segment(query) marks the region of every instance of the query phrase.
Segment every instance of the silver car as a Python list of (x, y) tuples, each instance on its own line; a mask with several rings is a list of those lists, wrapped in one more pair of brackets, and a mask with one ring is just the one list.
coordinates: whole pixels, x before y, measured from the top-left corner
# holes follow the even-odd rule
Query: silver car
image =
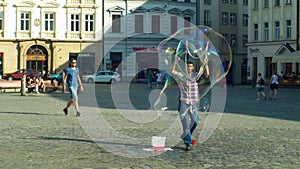
[(120, 82), (121, 80), (120, 76), (117, 72), (109, 71), (98, 71), (98, 72), (92, 75), (86, 75), (82, 76), (82, 80), (83, 82), (92, 83), (97, 82), (101, 83), (99, 82), (109, 83), (114, 84), (112, 83)]

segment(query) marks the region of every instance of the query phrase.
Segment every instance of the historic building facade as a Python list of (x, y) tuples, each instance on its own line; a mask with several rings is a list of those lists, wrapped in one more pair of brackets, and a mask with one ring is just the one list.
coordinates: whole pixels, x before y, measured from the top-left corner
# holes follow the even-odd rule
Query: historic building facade
[(297, 50), (297, 10), (298, 9), (296, 0), (263, 0), (265, 1), (258, 0), (254, 0), (249, 2), (249, 9), (248, 46), (248, 80), (254, 84), (258, 72), (262, 73), (264, 77), (269, 78), (273, 71), (279, 73), (282, 71), (286, 73), (299, 72), (299, 60), (296, 60), (297, 57), (288, 56)]
[(227, 81), (230, 83), (239, 84), (243, 84), (247, 83), (247, 46), (246, 46), (248, 38), (248, 0), (200, 0), (200, 25), (206, 25), (210, 27), (215, 31), (223, 35), (231, 45), (232, 53), (233, 57), (232, 68), (227, 77)]
[[(1, 47), (0, 51), (1, 59), (1, 73), (11, 72), (23, 68), (40, 70), (44, 72), (48, 71), (53, 72), (58, 71), (69, 66), (67, 62), (71, 57), (78, 57), (82, 49), (91, 44), (98, 43), (97, 39), (99, 39), (97, 32), (101, 29), (101, 7), (97, 0), (60, 0), (44, 1), (40, 0), (24, 1), (20, 0), (16, 1), (2, 0), (0, 3), (0, 39)], [(101, 53), (101, 48), (90, 49), (91, 53), (82, 55), (88, 59), (84, 62), (93, 63), (99, 60)], [(83, 71), (94, 72), (95, 70), (86, 67)]]
[[(166, 56), (161, 55), (157, 50), (159, 43), (164, 39), (170, 36), (177, 31), (183, 28), (195, 25), (196, 19), (196, 11), (195, 0), (189, 1), (159, 1), (155, 0), (145, 1), (134, 1), (112, 0), (105, 3), (105, 10), (104, 15), (107, 20), (104, 31), (104, 58), (102, 64), (102, 68), (117, 71), (122, 75), (123, 80), (127, 81), (133, 78), (144, 78), (148, 69), (155, 69), (152, 71), (163, 71), (168, 70), (170, 65), (165, 63)], [(175, 43), (173, 47), (177, 47)], [(171, 63), (170, 59), (167, 63)]]
[(110, 70), (115, 70), (122, 74), (123, 78), (136, 76), (143, 66), (149, 66), (138, 63), (145, 57), (152, 57), (155, 61), (153, 66), (160, 69), (163, 67), (161, 59), (155, 49), (161, 40), (175, 32), (181, 28), (189, 26), (195, 23), (196, 19), (196, 13), (195, 0), (162, 1), (152, 0), (148, 1), (144, 0), (53, 0), (46, 1), (40, 0), (18, 0), (14, 1), (4, 0), (0, 0), (0, 39), (1, 47), (0, 52), (1, 74), (10, 72), (23, 68), (40, 70), (44, 72), (48, 71), (52, 73), (60, 71), (68, 66), (68, 60), (73, 57), (77, 58), (80, 67), (83, 74), (89, 74), (101, 69)]
[[(224, 0), (215, 1), (209, 0), (169, 0), (163, 1), (155, 0), (42, 0), (0, 0), (0, 74), (6, 73), (25, 68), (40, 70), (44, 72), (59, 72), (68, 66), (68, 60), (73, 57), (78, 59), (79, 66), (83, 74), (89, 74), (101, 70), (112, 70), (117, 71), (121, 74), (123, 79), (139, 78), (139, 72), (149, 67), (165, 70), (169, 69), (164, 57), (159, 54), (156, 48), (162, 40), (183, 28), (195, 25), (197, 20), (200, 20), (199, 25), (206, 25), (223, 35), (232, 45), (233, 61), (232, 70), (228, 76), (228, 82), (237, 84), (244, 83), (250, 70), (249, 61), (247, 68), (246, 45), (248, 37), (247, 33), (248, 19), (248, 1)], [(248, 57), (252, 64), (252, 57)], [(253, 46), (255, 42), (248, 45)], [(146, 61), (150, 59), (151, 63)]]

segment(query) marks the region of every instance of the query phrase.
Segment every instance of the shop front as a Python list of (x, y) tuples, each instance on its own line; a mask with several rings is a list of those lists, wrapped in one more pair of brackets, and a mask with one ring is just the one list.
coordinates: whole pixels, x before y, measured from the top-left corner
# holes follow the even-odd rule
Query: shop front
[(276, 67), (276, 71), (279, 75), (281, 78), (280, 77), (280, 82), (281, 84), (290, 85), (300, 85), (300, 67), (299, 69), (300, 63), (300, 51), (297, 51), (295, 52), (282, 55), (275, 55), (272, 59), (273, 66)]

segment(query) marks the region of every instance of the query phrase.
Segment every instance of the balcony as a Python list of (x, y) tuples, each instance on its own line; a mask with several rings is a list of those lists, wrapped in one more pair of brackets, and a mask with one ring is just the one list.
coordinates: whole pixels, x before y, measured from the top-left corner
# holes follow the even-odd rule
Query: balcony
[(31, 32), (27, 31), (24, 31), (20, 32), (16, 32), (16, 37), (19, 38), (30, 38), (31, 36)]
[(48, 38), (55, 38), (55, 33), (53, 32), (41, 32), (41, 37)]

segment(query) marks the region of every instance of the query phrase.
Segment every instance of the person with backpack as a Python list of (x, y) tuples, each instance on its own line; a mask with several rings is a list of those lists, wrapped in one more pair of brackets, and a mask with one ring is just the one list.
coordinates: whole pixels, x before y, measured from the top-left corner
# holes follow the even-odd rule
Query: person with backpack
[(257, 100), (260, 100), (260, 97), (263, 96), (264, 98), (264, 100), (266, 100), (266, 96), (264, 92), (264, 88), (265, 80), (261, 73), (258, 73), (258, 76), (256, 81), (257, 95)]

